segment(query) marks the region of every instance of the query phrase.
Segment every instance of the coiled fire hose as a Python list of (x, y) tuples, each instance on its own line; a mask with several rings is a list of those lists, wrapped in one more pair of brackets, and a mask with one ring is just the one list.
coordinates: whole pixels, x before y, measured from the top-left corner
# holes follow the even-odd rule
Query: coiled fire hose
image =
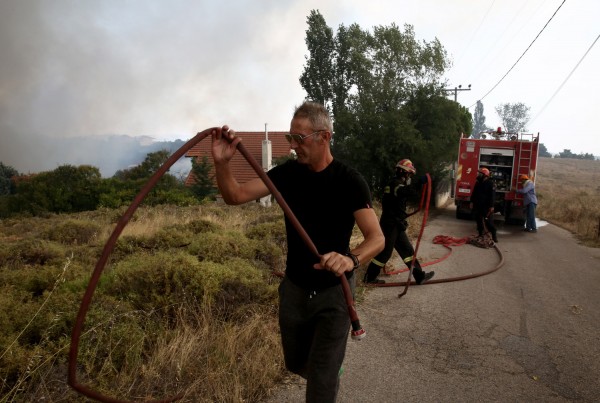
[[(98, 401), (113, 403), (122, 403), (126, 401), (104, 395), (77, 381), (77, 362), (79, 343), (84, 322), (95, 290), (101, 275), (121, 233), (132, 217), (134, 213), (146, 196), (154, 187), (158, 181), (176, 161), (195, 145), (219, 128), (213, 127), (200, 132), (169, 157), (163, 165), (152, 176), (136, 196), (131, 204), (120, 219), (106, 243), (93, 272), (83, 297), (72, 332), (68, 366), (68, 384), (75, 390), (85, 396)], [(260, 166), (240, 141), (236, 147), (263, 181), (282, 208), (285, 214), (311, 251), (315, 256), (321, 257), (314, 244), (274, 185)], [(362, 339), (366, 334), (365, 330), (361, 327), (354, 303), (351, 290), (345, 275), (340, 275), (340, 279), (352, 326), (352, 339)], [(183, 391), (177, 395), (160, 400), (150, 401), (156, 403), (171, 402), (179, 400), (184, 396)]]

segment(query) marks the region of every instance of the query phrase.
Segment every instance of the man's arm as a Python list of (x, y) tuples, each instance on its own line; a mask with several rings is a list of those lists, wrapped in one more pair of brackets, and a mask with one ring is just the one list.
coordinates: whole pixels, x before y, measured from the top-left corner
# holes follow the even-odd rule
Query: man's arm
[(270, 193), (267, 187), (261, 179), (257, 178), (243, 184), (239, 184), (233, 175), (229, 163), (231, 159), (237, 150), (237, 146), (241, 139), (235, 137), (235, 132), (229, 129), (227, 125), (222, 128), (213, 130), (212, 135), (212, 154), (215, 168), (217, 184), (220, 192), (224, 200), (227, 204), (239, 205), (266, 196)]
[[(354, 216), (357, 224), (365, 239), (357, 247), (349, 252), (357, 256), (360, 263), (368, 262), (384, 248), (385, 239), (378, 221), (376, 214), (372, 208), (366, 208), (355, 211)], [(325, 269), (330, 271), (339, 276), (347, 271), (352, 271), (354, 264), (353, 259), (348, 256), (334, 252), (323, 254), (320, 262), (314, 266), (317, 269)]]

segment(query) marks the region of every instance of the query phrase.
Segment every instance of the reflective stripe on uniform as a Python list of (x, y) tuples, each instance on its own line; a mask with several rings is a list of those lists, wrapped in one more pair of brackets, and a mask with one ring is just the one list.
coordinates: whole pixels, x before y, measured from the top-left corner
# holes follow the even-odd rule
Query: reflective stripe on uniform
[(412, 261), (413, 260), (413, 256), (409, 256), (409, 257), (403, 259), (404, 262), (407, 263)]
[(371, 263), (372, 263), (380, 267), (384, 267), (385, 265), (386, 264), (378, 261), (379, 260), (373, 259), (372, 258)]

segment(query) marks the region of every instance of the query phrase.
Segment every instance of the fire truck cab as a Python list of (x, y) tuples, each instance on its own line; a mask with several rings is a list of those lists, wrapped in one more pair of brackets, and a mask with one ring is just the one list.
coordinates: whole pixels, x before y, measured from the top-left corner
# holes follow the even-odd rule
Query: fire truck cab
[(494, 211), (501, 214), (507, 223), (524, 223), (523, 200), (522, 195), (517, 193), (516, 189), (522, 187), (517, 178), (521, 174), (525, 174), (535, 181), (539, 147), (539, 134), (531, 134), (504, 132), (499, 127), (497, 131), (481, 132), (477, 138), (464, 137), (460, 139), (455, 178), (455, 185), (454, 194), (457, 218), (468, 219), (472, 217), (470, 202), (473, 189), (479, 168), (488, 168), (495, 187), (495, 206)]

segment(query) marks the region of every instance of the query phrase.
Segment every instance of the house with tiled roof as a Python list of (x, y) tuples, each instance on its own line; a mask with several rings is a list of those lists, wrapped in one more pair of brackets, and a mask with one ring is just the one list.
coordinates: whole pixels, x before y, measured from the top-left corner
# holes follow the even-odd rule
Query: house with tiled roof
[[(272, 167), (274, 159), (289, 155), (291, 151), (290, 143), (285, 138), (286, 132), (279, 131), (275, 132), (244, 132), (236, 131), (236, 137), (240, 137), (248, 153), (253, 156), (257, 162), (266, 172)], [(244, 183), (259, 177), (258, 175), (249, 164), (241, 153), (237, 152), (229, 163), (233, 174), (239, 183)], [(198, 143), (187, 152), (185, 156), (191, 158), (202, 158), (206, 156), (211, 166), (211, 171), (210, 175), (214, 178), (214, 164), (211, 152), (211, 140), (209, 136), (205, 140)], [(195, 183), (195, 179), (191, 170), (185, 182), (187, 187)]]

